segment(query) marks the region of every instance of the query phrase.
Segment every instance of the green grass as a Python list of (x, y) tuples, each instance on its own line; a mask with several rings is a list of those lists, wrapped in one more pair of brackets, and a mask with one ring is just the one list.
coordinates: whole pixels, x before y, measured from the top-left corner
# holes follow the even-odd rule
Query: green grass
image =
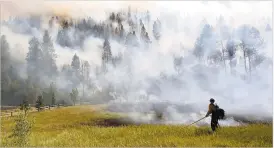
[[(225, 146), (237, 146), (260, 147), (272, 147), (272, 125), (262, 124), (256, 124), (239, 127), (223, 127), (213, 134), (208, 133), (210, 127), (191, 127), (168, 125), (133, 125), (113, 127), (99, 126), (101, 122), (107, 119), (115, 119), (119, 118), (119, 115), (112, 114), (95, 109), (93, 106), (77, 106), (73, 107), (68, 107), (52, 110), (48, 110), (41, 112), (34, 112), (30, 113), (29, 118), (35, 120), (30, 138), (30, 146), (86, 146), (90, 147), (101, 146), (128, 146), (126, 147), (133, 146), (143, 147), (154, 146), (168, 146), (172, 147), (179, 146), (216, 146), (220, 147)], [(14, 117), (3, 117), (1, 123), (1, 146), (12, 146), (12, 139), (8, 138), (14, 125)]]

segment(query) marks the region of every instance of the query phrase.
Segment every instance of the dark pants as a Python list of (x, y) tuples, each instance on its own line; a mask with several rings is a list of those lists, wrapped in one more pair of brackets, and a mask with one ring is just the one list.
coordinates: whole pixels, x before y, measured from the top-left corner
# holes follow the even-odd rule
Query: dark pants
[(213, 132), (214, 130), (215, 132), (216, 128), (218, 128), (218, 119), (215, 113), (212, 113), (211, 124), (211, 128)]

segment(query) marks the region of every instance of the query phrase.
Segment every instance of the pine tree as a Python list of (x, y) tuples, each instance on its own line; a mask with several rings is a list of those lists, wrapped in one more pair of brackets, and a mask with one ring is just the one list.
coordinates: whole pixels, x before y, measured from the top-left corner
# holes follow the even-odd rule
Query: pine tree
[(53, 91), (52, 96), (52, 100), (51, 104), (53, 105), (57, 104), (56, 103), (55, 93)]
[(124, 41), (125, 31), (123, 25), (121, 23), (120, 27), (120, 31), (118, 32), (120, 32), (119, 37), (120, 35), (120, 41)]
[(40, 111), (42, 106), (43, 106), (43, 99), (41, 95), (37, 97), (36, 106), (37, 110)]
[(122, 60), (122, 54), (120, 51), (118, 55), (119, 56), (113, 57), (113, 62), (114, 66), (116, 66), (120, 64)]
[(122, 23), (122, 19), (120, 15), (121, 14), (117, 14), (116, 19), (117, 23), (120, 24)]
[(10, 48), (9, 44), (6, 39), (6, 37), (7, 36), (3, 35), (1, 37), (1, 71), (5, 71), (9, 66), (10, 62), (10, 51), (9, 53)]
[(71, 66), (69, 64), (65, 64), (62, 66), (61, 73), (68, 79), (70, 79), (72, 75), (72, 73)]
[(75, 105), (78, 97), (78, 93), (79, 95), (77, 88), (76, 89), (72, 89), (72, 92), (70, 93), (70, 97), (73, 102), (74, 106)]
[(159, 20), (155, 21), (154, 20), (153, 27), (153, 34), (156, 40), (159, 40), (161, 36), (161, 25)]
[(27, 99), (27, 97), (26, 95), (21, 105), (20, 106), (20, 110), (24, 111), (24, 114), (27, 115), (27, 113), (30, 109), (30, 107), (29, 103)]
[(115, 13), (113, 11), (109, 17), (109, 21), (110, 19), (113, 23), (114, 22), (116, 18), (115, 17)]
[(49, 32), (46, 30), (43, 37), (42, 49), (44, 57), (43, 56), (44, 69), (45, 73), (50, 77), (52, 77), (56, 75), (57, 73), (57, 68), (56, 61), (57, 55), (56, 55), (54, 47), (50, 36), (49, 37)]
[(34, 86), (30, 77), (29, 78), (25, 80), (25, 85), (24, 89), (25, 89), (24, 91), (27, 98), (26, 99), (30, 104), (34, 104), (36, 100), (36, 92)]
[(71, 75), (72, 73), (71, 79), (72, 84), (73, 82), (73, 87), (77, 87), (81, 82), (80, 65), (81, 67), (80, 62), (80, 60), (78, 56), (75, 54), (73, 57), (71, 64), (71, 73), (72, 71)]
[(103, 46), (103, 50), (102, 61), (104, 66), (107, 62), (108, 63), (112, 61), (112, 56), (110, 43), (109, 43), (108, 39), (105, 39)]
[(203, 44), (200, 42), (202, 42), (200, 38), (197, 38), (197, 39), (194, 46), (193, 54), (201, 61), (204, 55)]
[(26, 59), (27, 61), (27, 68), (28, 74), (29, 76), (33, 76), (37, 81), (38, 79), (38, 75), (39, 77), (42, 72), (43, 64), (43, 54), (41, 48), (41, 46), (37, 38), (35, 37), (33, 37), (29, 42), (29, 53), (28, 51)]
[(212, 27), (208, 24), (205, 24), (202, 31), (200, 35), (197, 39), (195, 43), (193, 54), (201, 61), (205, 55), (205, 52), (208, 51), (213, 50), (213, 52), (215, 52), (216, 44), (216, 40), (214, 40), (213, 31)]
[(145, 30), (144, 24), (141, 29), (141, 33), (140, 36), (142, 40), (145, 40), (146, 32), (146, 28)]
[(67, 47), (71, 48), (73, 47), (72, 44), (71, 37), (70, 39), (69, 32), (69, 28), (62, 28), (62, 29), (58, 31), (57, 38), (57, 43), (63, 47)]
[(13, 128), (11, 137), (13, 138), (12, 143), (13, 141), (12, 145), (17, 145), (15, 146), (23, 147), (27, 145), (28, 145), (29, 141), (29, 138), (28, 140), (31, 131), (32, 125), (33, 124), (29, 121), (28, 120), (26, 114), (25, 115), (21, 114), (19, 114), (17, 118), (16, 116), (15, 123), (15, 127)]
[(146, 30), (144, 26), (144, 24), (141, 29), (141, 36), (144, 36), (146, 32)]
[(72, 61), (71, 66), (74, 71), (79, 71), (80, 69), (80, 60), (78, 56), (77, 55), (76, 53), (73, 57)]
[(11, 65), (10, 60), (10, 54), (9, 50), (10, 50), (9, 44), (6, 39), (6, 37), (7, 36), (3, 35), (1, 37), (1, 81), (2, 79), (1, 84), (1, 90), (7, 92), (11, 82), (11, 76), (10, 74), (12, 73), (9, 73), (9, 69)]
[(16, 69), (11, 65), (9, 68), (7, 74), (8, 72), (9, 77), (13, 80), (15, 80), (19, 78), (19, 76)]
[(90, 69), (90, 65), (88, 61), (83, 61), (81, 65), (81, 74), (82, 80), (83, 92), (82, 96), (84, 97), (84, 95), (85, 85), (89, 83), (89, 79)]
[(49, 90), (49, 94), (51, 101), (51, 105), (55, 105), (56, 101), (55, 95), (56, 89), (53, 82), (52, 84), (51, 82)]

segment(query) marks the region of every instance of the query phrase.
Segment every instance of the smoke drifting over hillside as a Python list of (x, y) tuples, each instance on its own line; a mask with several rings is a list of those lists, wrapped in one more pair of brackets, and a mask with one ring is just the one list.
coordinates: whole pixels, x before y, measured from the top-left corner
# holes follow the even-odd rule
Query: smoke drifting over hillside
[[(61, 91), (69, 92), (74, 88), (78, 88), (80, 98), (83, 93), (82, 81), (74, 83), (74, 78), (67, 77), (62, 71), (64, 64), (71, 65), (72, 59), (75, 54), (82, 60), (88, 61), (90, 65), (89, 73), (84, 85), (90, 85), (84, 92), (84, 100), (91, 103), (95, 102), (106, 103), (110, 105), (109, 109), (113, 111), (132, 112), (132, 118), (137, 121), (149, 122), (150, 120), (154, 121), (152, 115), (146, 113), (157, 110), (164, 113), (167, 121), (164, 123), (189, 123), (205, 115), (211, 97), (215, 98), (218, 105), (225, 110), (228, 115), (249, 116), (256, 119), (272, 118), (272, 30), (266, 31), (267, 23), (272, 28), (272, 1), (256, 2), (193, 2), (189, 1), (181, 2), (166, 2), (162, 1), (140, 2), (134, 2), (96, 1), (92, 2), (84, 1), (23, 1), (4, 4), (2, 14), (3, 21), (0, 34), (5, 35), (10, 47), (10, 52), (13, 62), (20, 63), (16, 68), (21, 79), (28, 79), (26, 56), (29, 51), (29, 42), (33, 36), (42, 41), (45, 29), (49, 31), (57, 55), (56, 62), (59, 73), (55, 78), (51, 79), (41, 76), (43, 87), (48, 87), (50, 82), (55, 82), (57, 87)], [(61, 27), (57, 20), (50, 28), (49, 21), (52, 16), (65, 16), (74, 22), (90, 17), (94, 22), (91, 26), (104, 22), (106, 24), (110, 23), (108, 19), (110, 12), (124, 12), (125, 21), (121, 23), (126, 34), (135, 30), (139, 46), (124, 45), (124, 41), (117, 40), (115, 36), (109, 37), (109, 41), (113, 58), (122, 58), (119, 64), (108, 64), (106, 73), (99, 70), (104, 66), (102, 59), (104, 38), (99, 35), (86, 35), (89, 29), (79, 33), (77, 28), (71, 27), (67, 32), (71, 39), (75, 40), (70, 47), (61, 46), (58, 41)], [(244, 58), (253, 60), (253, 53), (251, 58), (244, 55), (239, 44), (243, 41), (256, 49), (258, 55), (264, 55), (264, 61), (255, 66), (244, 65)], [(226, 47), (228, 41), (235, 42), (237, 50), (233, 58), (225, 58), (225, 66), (222, 59), (218, 62), (222, 55), (217, 53), (217, 58), (211, 58), (219, 51)], [(260, 36), (264, 41), (264, 46), (258, 46), (252, 43), (257, 42), (257, 38), (248, 39), (245, 29), (240, 30), (242, 25), (252, 26), (250, 30), (254, 31), (258, 30)], [(140, 36), (141, 31), (140, 20), (141, 19), (151, 41), (149, 45), (143, 42)], [(158, 18), (161, 23), (161, 36), (159, 40), (154, 37), (153, 24)], [(197, 49), (197, 38), (201, 38), (203, 54), (201, 60), (192, 52)], [(233, 125), (237, 124), (231, 117), (221, 123), (225, 125)], [(133, 29), (127, 23), (129, 17), (137, 27)], [(211, 26), (211, 33), (207, 36), (206, 23)], [(37, 19), (29, 20), (29, 15), (37, 15)], [(114, 28), (120, 25), (116, 22), (111, 22)], [(83, 39), (79, 38), (83, 33), (87, 36)], [(21, 21), (15, 21), (15, 16)], [(128, 18), (129, 7), (131, 14)], [(255, 64), (258, 57), (254, 57)], [(224, 37), (227, 32), (229, 37)], [(147, 16), (149, 10), (149, 19)], [(81, 43), (77, 44), (79, 39)]]

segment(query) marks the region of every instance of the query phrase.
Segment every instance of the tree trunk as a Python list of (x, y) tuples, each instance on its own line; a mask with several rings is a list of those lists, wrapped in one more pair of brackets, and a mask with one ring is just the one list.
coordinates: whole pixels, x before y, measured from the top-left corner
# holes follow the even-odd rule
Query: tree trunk
[(252, 69), (251, 65), (251, 61), (250, 57), (248, 57), (249, 67), (249, 73), (251, 78), (251, 74), (252, 70), (251, 67)]
[(232, 61), (233, 60), (229, 59), (230, 69), (231, 75), (232, 73)]
[[(82, 98), (84, 98), (84, 80), (83, 83), (83, 93)], [(80, 99), (80, 103), (81, 105), (81, 101)]]
[(244, 64), (246, 73), (248, 73), (247, 69), (246, 60), (246, 52), (244, 50)]
[(226, 63), (224, 57), (224, 51), (222, 51), (222, 57), (225, 70), (225, 74), (227, 72), (226, 67)]
[(227, 70), (226, 71), (226, 67), (225, 56), (224, 49), (222, 41), (221, 40), (222, 52), (222, 58), (225, 70), (225, 74)]
[(248, 73), (246, 63), (246, 55), (245, 44), (243, 42), (242, 47), (242, 48), (244, 56), (244, 64), (246, 73)]

